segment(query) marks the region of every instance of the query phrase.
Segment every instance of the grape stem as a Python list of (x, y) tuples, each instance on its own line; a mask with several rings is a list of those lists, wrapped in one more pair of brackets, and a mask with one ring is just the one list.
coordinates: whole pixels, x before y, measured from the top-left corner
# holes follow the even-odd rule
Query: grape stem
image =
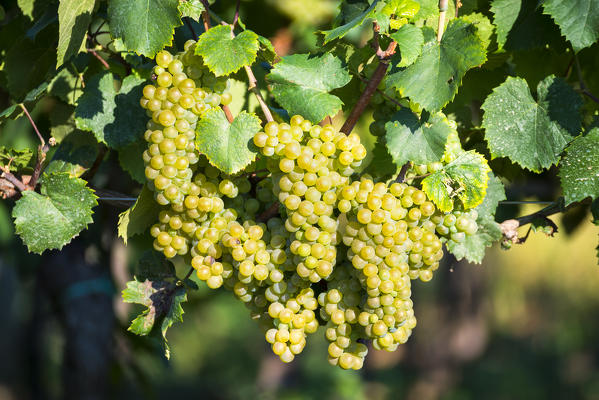
[(110, 65), (94, 50), (96, 49), (88, 48), (87, 47), (87, 52), (91, 54), (97, 59), (98, 59), (103, 66), (107, 69), (110, 69)]
[(48, 144), (45, 141), (27, 109), (23, 103), (18, 104), (27, 117), (34, 130), (40, 141), (40, 145), (38, 146), (38, 150), (36, 163), (33, 174), (28, 184), (26, 185), (27, 189), (31, 190), (35, 189), (37, 183), (42, 171), (42, 165), (46, 158), (46, 153), (48, 152), (49, 148)]
[(205, 11), (203, 12), (202, 13), (202, 17), (205, 31), (209, 30), (211, 26), (210, 22), (209, 9), (209, 5), (207, 0), (200, 0), (204, 7)]
[(340, 131), (348, 135), (350, 134), (359, 119), (368, 105), (378, 86), (386, 74), (390, 58), (395, 52), (397, 43), (392, 40), (385, 51), (380, 47), (378, 39), (379, 35), (379, 25), (375, 22), (373, 23), (374, 37), (374, 43), (377, 48), (376, 54), (379, 59), (379, 64), (368, 82), (364, 91), (361, 95), (352, 111), (341, 128)]
[(197, 40), (198, 36), (196, 33), (194, 28), (189, 19), (190, 18), (185, 18), (184, 20), (187, 27), (190, 31), (192, 35), (194, 40)]
[(232, 21), (232, 26), (235, 27), (237, 23), (239, 18), (240, 0), (237, 0), (236, 3), (236, 7), (233, 22)]
[(593, 101), (597, 103), (599, 103), (599, 98), (594, 95), (588, 88), (583, 78), (581, 68), (578, 59), (578, 58), (575, 54), (574, 58), (578, 76), (579, 78), (579, 84), (581, 89), (581, 93), (588, 97)]
[(234, 119), (234, 117), (231, 112), (230, 107), (229, 109), (228, 105), (221, 105), (221, 107), (224, 112), (226, 117), (229, 122), (229, 123), (233, 123)]
[(458, 18), (459, 14), (459, 10), (463, 5), (461, 1), (459, 0), (456, 1), (455, 10), (455, 18)]
[(271, 206), (258, 216), (257, 220), (260, 222), (265, 222), (269, 220), (271, 218), (278, 214), (279, 210), (279, 205), (281, 204), (277, 201), (275, 201)]

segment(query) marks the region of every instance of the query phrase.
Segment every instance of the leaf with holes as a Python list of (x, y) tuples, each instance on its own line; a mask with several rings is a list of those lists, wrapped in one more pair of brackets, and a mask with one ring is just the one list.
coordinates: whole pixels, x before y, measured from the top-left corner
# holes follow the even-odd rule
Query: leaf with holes
[(238, 172), (254, 161), (256, 156), (255, 147), (252, 141), (253, 135), (261, 130), (261, 125), (258, 117), (243, 111), (230, 124), (221, 108), (214, 108), (205, 113), (196, 126), (196, 145), (199, 151), (205, 155), (212, 164), (227, 174), (233, 174)]
[(483, 202), (485, 196), (489, 178), (488, 174), (490, 170), (487, 162), (483, 156), (473, 151), (461, 152), (452, 162), (451, 162), (442, 169), (431, 174), (422, 180), (422, 189), (441, 211), (448, 212), (453, 210), (456, 198), (460, 200), (464, 209), (474, 208)]
[(489, 95), (482, 106), (484, 111), (483, 124), (486, 139), (493, 157), (506, 157), (523, 167), (535, 172), (539, 172), (558, 162), (561, 153), (567, 145), (581, 130), (581, 119), (579, 110), (582, 105), (581, 97), (562, 79), (551, 75), (538, 84), (537, 91), (538, 100), (534, 100), (525, 79), (509, 77)]
[(60, 249), (68, 243), (92, 222), (92, 208), (97, 205), (97, 198), (91, 189), (87, 188), (85, 180), (70, 177), (68, 173), (44, 174), (41, 189), (41, 194), (33, 191), (24, 191), (21, 198), (16, 202), (12, 213), (17, 233), (28, 247), (29, 251), (40, 254), (49, 249)]
[(484, 46), (479, 38), (475, 26), (460, 18), (451, 20), (440, 43), (436, 39), (429, 29), (425, 30), (425, 42), (421, 54), (415, 62), (406, 68), (390, 74), (386, 79), (387, 85), (396, 89), (401, 96), (408, 97), (429, 111), (434, 112), (439, 110), (452, 100), (456, 94), (466, 72), (472, 68), (482, 65), (486, 60), (486, 52)]
[(202, 56), (206, 65), (217, 76), (227, 75), (237, 71), (243, 67), (252, 65), (256, 58), (259, 47), (259, 38), (257, 34), (249, 30), (245, 30), (235, 37), (231, 36), (231, 27), (220, 25), (212, 28), (200, 36), (194, 53)]

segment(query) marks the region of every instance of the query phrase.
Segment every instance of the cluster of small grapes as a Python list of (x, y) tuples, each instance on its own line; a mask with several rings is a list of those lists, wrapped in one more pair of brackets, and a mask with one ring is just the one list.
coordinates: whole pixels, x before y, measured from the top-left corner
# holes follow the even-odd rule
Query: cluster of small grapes
[(156, 55), (156, 65), (153, 71), (155, 78), (154, 84), (145, 85), (140, 103), (151, 119), (148, 123), (144, 136), (149, 145), (143, 156), (146, 165), (145, 174), (155, 194), (156, 201), (162, 205), (183, 203), (183, 197), (189, 193), (193, 176), (192, 166), (198, 162), (199, 156), (195, 148), (195, 127), (198, 119), (207, 109), (231, 102), (231, 95), (223, 92), (226, 88), (226, 81), (219, 80), (203, 66), (201, 57), (194, 55), (195, 41), (188, 41), (185, 45), (185, 51), (175, 55), (163, 50)]
[(290, 124), (270, 122), (264, 127), (264, 131), (255, 135), (254, 142), (261, 150), (262, 154), (279, 163), (268, 163), (274, 186), (274, 192), (285, 209), (286, 218), (285, 227), (295, 238), (290, 245), (290, 250), (295, 256), (296, 270), (299, 276), (314, 283), (326, 278), (332, 273), (336, 257), (337, 232), (338, 222), (335, 212), (338, 189), (348, 184), (349, 179), (366, 155), (366, 150), (360, 142), (359, 136), (354, 134), (348, 136), (335, 130), (331, 125), (324, 126), (314, 125), (299, 115), (291, 117)]

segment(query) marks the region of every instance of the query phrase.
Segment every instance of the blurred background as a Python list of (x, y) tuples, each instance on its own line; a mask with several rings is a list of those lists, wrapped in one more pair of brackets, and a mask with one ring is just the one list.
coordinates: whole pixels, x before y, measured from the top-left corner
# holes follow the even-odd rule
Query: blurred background
[[(312, 335), (304, 352), (291, 364), (283, 364), (273, 354), (245, 307), (227, 291), (212, 291), (202, 284), (185, 305), (184, 323), (169, 329), (170, 361), (163, 359), (161, 347), (147, 338), (138, 338), (125, 330), (138, 307), (122, 303), (119, 292), (132, 277), (141, 253), (151, 247), (149, 237), (135, 236), (126, 248), (116, 234), (118, 215), (127, 205), (103, 202), (95, 209), (94, 224), (60, 252), (47, 252), (42, 256), (30, 255), (13, 231), (9, 202), (0, 202), (0, 305), (4, 308), (0, 332), (0, 400), (27, 399), (156, 399), (169, 397), (219, 399), (410, 399), (599, 399), (599, 269), (595, 252), (599, 228), (591, 224), (588, 210), (580, 209), (553, 218), (560, 230), (553, 239), (542, 233), (531, 233), (526, 242), (505, 252), (497, 247), (489, 249), (483, 265), (470, 265), (447, 257), (431, 283), (413, 283), (413, 298), (418, 324), (407, 344), (392, 353), (371, 350), (362, 371), (345, 371), (328, 365), (323, 333)], [(263, 0), (242, 2), (241, 17), (248, 26), (272, 40), (280, 55), (316, 49), (315, 30), (330, 25), (339, 2), (324, 0)], [(120, 170), (116, 154), (109, 154), (90, 185), (134, 196), (140, 187)], [(556, 199), (557, 179), (551, 170), (530, 183), (512, 182), (508, 187), (508, 198)], [(26, 119), (8, 122), (0, 128), (0, 143), (28, 147), (35, 138)], [(500, 206), (497, 217), (500, 221), (536, 211), (540, 206)], [(42, 132), (53, 109), (52, 99), (40, 102), (32, 114)], [(230, 20), (233, 12), (230, 2), (216, 2), (213, 10)], [(367, 114), (358, 128), (366, 140), (369, 122)], [(359, 42), (365, 38), (358, 36), (349, 39)]]

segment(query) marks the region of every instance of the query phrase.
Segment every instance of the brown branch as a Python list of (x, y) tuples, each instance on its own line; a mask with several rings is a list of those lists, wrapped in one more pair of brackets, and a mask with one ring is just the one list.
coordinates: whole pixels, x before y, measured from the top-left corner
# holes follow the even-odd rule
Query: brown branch
[[(403, 105), (397, 100), (388, 95), (383, 91), (377, 88), (376, 91), (384, 98), (393, 103), (403, 109)], [(359, 74), (357, 75), (356, 75), (362, 82), (367, 83), (368, 83), (368, 79)]]
[(101, 146), (97, 156), (92, 165), (86, 172), (82, 174), (81, 178), (87, 181), (89, 181), (94, 177), (102, 162), (104, 158), (104, 157), (108, 150), (106, 146), (102, 145)]
[(207, 0), (200, 0), (203, 5), (206, 11), (202, 12), (202, 17), (205, 31), (208, 31), (211, 27), (209, 12), (209, 4)]
[(245, 71), (248, 78), (248, 90), (254, 94), (258, 101), (267, 121), (270, 122), (275, 121), (269, 108), (261, 94), (257, 84), (258, 83), (252, 70), (249, 66), (244, 66)]
[(233, 27), (235, 27), (237, 23), (239, 18), (240, 0), (237, 0), (236, 5), (236, 7), (234, 17), (232, 24)]
[(231, 112), (230, 108), (226, 105), (221, 105), (221, 107), (224, 112), (229, 123), (233, 123), (234, 119), (234, 117)]
[(38, 137), (40, 141), (42, 146), (46, 145), (45, 141), (43, 138), (36, 125), (27, 109), (23, 103), (18, 104), (27, 117), (34, 130)]
[(196, 33), (194, 28), (193, 27), (193, 26), (189, 20), (189, 18), (184, 18), (185, 23), (187, 27), (190, 31), (192, 35), (194, 40), (197, 40), (198, 36)]
[(8, 167), (0, 167), (0, 168), (3, 172), (0, 175), (0, 177), (5, 179), (5, 180), (9, 182), (21, 192), (29, 189), (27, 187), (25, 184), (9, 171)]
[(109, 64), (93, 49), (89, 48), (88, 47), (87, 52), (92, 54), (95, 58), (99, 60), (106, 69), (110, 69), (110, 68)]
[(517, 229), (520, 227), (531, 223), (537, 219), (542, 218), (547, 219), (548, 216), (562, 212), (564, 212), (574, 206), (579, 205), (579, 203), (573, 203), (565, 207), (564, 199), (560, 198), (546, 207), (536, 212), (513, 219), (506, 220), (500, 223), (501, 230), (505, 239), (514, 243), (521, 243), (521, 241), (518, 237)]
[(405, 177), (406, 173), (409, 168), (411, 164), (409, 161), (402, 166), (398, 175), (395, 181), (401, 183), (405, 181)]
[(355, 126), (357, 122), (370, 102), (371, 99), (385, 75), (389, 64), (389, 59), (395, 52), (397, 44), (394, 40), (388, 45), (387, 49), (383, 51), (380, 46), (378, 38), (379, 34), (379, 26), (375, 21), (373, 24), (374, 35), (373, 40), (377, 48), (376, 50), (376, 54), (379, 59), (379, 64), (368, 82), (366, 87), (340, 130), (347, 135), (349, 135)]
[(265, 222), (279, 213), (279, 207), (280, 203), (276, 200), (272, 205), (257, 217), (257, 221), (261, 222)]
[(42, 167), (44, 162), (46, 158), (46, 152), (48, 151), (47, 146), (41, 146), (41, 144), (38, 148), (38, 152), (37, 159), (33, 174), (29, 183), (28, 186), (32, 190), (34, 190), (36, 186), (40, 176), (43, 169)]
[(455, 18), (458, 18), (459, 14), (459, 8), (463, 6), (462, 2), (459, 0), (456, 1), (455, 10)]

